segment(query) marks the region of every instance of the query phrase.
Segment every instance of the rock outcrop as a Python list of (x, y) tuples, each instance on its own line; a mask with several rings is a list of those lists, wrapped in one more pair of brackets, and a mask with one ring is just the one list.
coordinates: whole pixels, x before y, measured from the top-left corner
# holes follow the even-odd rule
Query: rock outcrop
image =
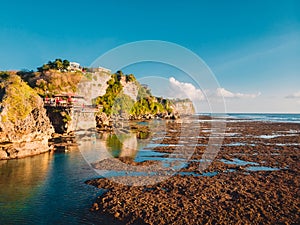
[(33, 89), (32, 89), (15, 74), (1, 73), (0, 76), (0, 108), (1, 106), (0, 115), (0, 159), (11, 159), (24, 157), (42, 153), (49, 150), (48, 141), (54, 131), (44, 108), (43, 100), (39, 97)]
[[(95, 95), (88, 94), (88, 91), (92, 93), (93, 82), (98, 79), (94, 78), (90, 81), (85, 81), (79, 86), (78, 91), (80, 94), (85, 93), (84, 96), (90, 96), (90, 99), (94, 99), (94, 103), (98, 106), (100, 110), (96, 117), (97, 127), (101, 130), (111, 130), (112, 126), (116, 126), (115, 122), (119, 119), (142, 120), (147, 120), (155, 118), (176, 119), (183, 115), (191, 115), (195, 113), (193, 103), (188, 99), (166, 99), (153, 96), (150, 89), (139, 83), (136, 79), (133, 74), (126, 75), (119, 71), (115, 74), (111, 74), (111, 78), (107, 82), (107, 86), (101, 85), (106, 88), (104, 95), (98, 95), (95, 99)], [(94, 73), (94, 77), (100, 76), (98, 73), (98, 75)], [(111, 117), (118, 118), (115, 120)], [(103, 94), (103, 88), (101, 94)]]
[(103, 96), (106, 92), (106, 90), (108, 86), (107, 82), (111, 79), (111, 74), (106, 72), (93, 71), (95, 70), (89, 68), (89, 72), (86, 73), (83, 79), (77, 84), (76, 95), (84, 97), (88, 104), (91, 104), (91, 100), (99, 96)]
[(172, 103), (174, 108), (174, 112), (177, 114), (182, 115), (191, 115), (195, 114), (195, 109), (192, 101), (188, 99), (174, 99), (176, 100), (171, 100)]

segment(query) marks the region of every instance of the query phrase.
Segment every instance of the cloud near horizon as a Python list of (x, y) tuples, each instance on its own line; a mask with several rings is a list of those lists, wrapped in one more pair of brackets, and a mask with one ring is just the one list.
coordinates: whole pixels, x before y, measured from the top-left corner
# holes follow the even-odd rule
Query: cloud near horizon
[(297, 104), (300, 104), (300, 91), (296, 92), (285, 97), (286, 99), (295, 100)]
[(261, 92), (260, 92), (253, 94), (237, 93), (235, 93), (225, 89), (226, 88), (219, 88), (216, 90), (216, 94), (218, 97), (231, 98), (236, 98), (240, 99), (247, 98), (256, 98), (261, 95)]
[(287, 96), (286, 97), (286, 98), (291, 99), (300, 99), (300, 91), (298, 92), (296, 92)]
[(193, 84), (189, 83), (181, 82), (177, 80), (173, 77), (170, 77), (169, 80), (170, 85), (170, 89), (172, 93), (172, 96), (176, 98), (188, 98), (192, 100), (204, 100), (204, 96), (203, 92), (199, 89), (196, 88)]
[(189, 83), (181, 82), (172, 77), (169, 78), (170, 88), (172, 92), (172, 97), (175, 98), (188, 98), (192, 100), (204, 100), (205, 98), (203, 92), (199, 89), (196, 88), (193, 84)]
[(212, 90), (206, 90), (205, 93), (201, 90), (196, 88), (193, 84), (189, 83), (181, 82), (177, 80), (174, 77), (170, 77), (169, 80), (171, 93), (168, 93), (174, 98), (188, 98), (192, 100), (205, 100), (205, 95), (213, 97), (217, 97), (219, 98), (221, 97), (233, 99), (251, 99), (256, 98), (262, 94), (259, 92), (254, 94), (236, 93), (230, 91), (220, 87), (215, 90), (211, 91)]

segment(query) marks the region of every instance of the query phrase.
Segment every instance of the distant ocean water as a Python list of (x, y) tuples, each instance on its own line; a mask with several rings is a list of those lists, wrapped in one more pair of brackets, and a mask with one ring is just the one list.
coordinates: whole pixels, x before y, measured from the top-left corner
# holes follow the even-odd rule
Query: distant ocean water
[[(300, 112), (299, 114), (279, 113), (227, 113), (226, 115), (222, 114), (221, 117), (225, 117), (229, 119), (239, 119), (243, 120), (260, 121), (279, 122), (296, 123), (300, 123)], [(202, 115), (212, 115), (210, 114), (199, 114)], [(218, 116), (218, 114), (213, 114), (216, 116)]]

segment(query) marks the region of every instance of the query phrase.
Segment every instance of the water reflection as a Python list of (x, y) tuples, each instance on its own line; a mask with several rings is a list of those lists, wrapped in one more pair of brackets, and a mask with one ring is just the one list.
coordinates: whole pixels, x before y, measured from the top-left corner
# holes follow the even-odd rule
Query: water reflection
[(113, 134), (105, 132), (100, 134), (95, 134), (94, 136), (90, 136), (90, 140), (81, 140), (79, 143), (79, 148), (86, 161), (90, 163), (90, 164), (96, 162), (106, 159), (111, 158), (127, 157), (134, 158), (143, 144), (139, 142), (135, 133), (121, 134)]
[(106, 139), (106, 145), (107, 149), (111, 154), (114, 157), (128, 157), (133, 158), (136, 156), (138, 149), (138, 143), (137, 138), (135, 133), (128, 133), (130, 134), (115, 135), (117, 134), (103, 135), (102, 138)]
[(7, 160), (0, 161), (0, 211), (7, 211), (5, 216), (9, 217), (10, 214), (14, 215), (15, 211), (19, 210), (24, 207), (31, 197), (35, 195), (43, 185), (47, 176), (47, 174), (50, 168), (50, 161), (52, 158), (52, 153), (46, 153), (38, 156), (32, 157), (28, 157), (23, 159)]
[(96, 175), (83, 158), (78, 148), (75, 147), (67, 153), (55, 153), (53, 154), (47, 153), (35, 156), (16, 160), (0, 161), (0, 224), (113, 224), (110, 218), (103, 216), (94, 214), (89, 211), (92, 203), (102, 190), (93, 187), (84, 183), (87, 179), (95, 178)]

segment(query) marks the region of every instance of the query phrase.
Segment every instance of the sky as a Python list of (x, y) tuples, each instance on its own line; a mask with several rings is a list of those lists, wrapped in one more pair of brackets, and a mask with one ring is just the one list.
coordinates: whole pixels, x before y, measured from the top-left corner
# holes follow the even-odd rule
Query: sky
[[(205, 102), (205, 96), (220, 96), (224, 97), (227, 112), (275, 112), (300, 113), (300, 1), (295, 0), (261, 1), (213, 1), (190, 0), (180, 1), (148, 1), (144, 0), (112, 1), (91, 0), (85, 1), (60, 1), (56, 0), (48, 1), (11, 1), (0, 1), (0, 70), (8, 70), (35, 69), (48, 61), (58, 58), (67, 59), (88, 66), (104, 53), (121, 45), (132, 42), (146, 40), (160, 40), (175, 43), (188, 49), (196, 54), (203, 60), (213, 73), (218, 83), (219, 87), (213, 90), (205, 90), (198, 87), (177, 69), (157, 64), (134, 65), (124, 69), (126, 73), (133, 73), (139, 78), (146, 76), (160, 76), (164, 78), (166, 83), (178, 93), (182, 89), (189, 96), (200, 101), (201, 112), (201, 101)], [(154, 82), (154, 89), (161, 91), (165, 88), (162, 82)]]

